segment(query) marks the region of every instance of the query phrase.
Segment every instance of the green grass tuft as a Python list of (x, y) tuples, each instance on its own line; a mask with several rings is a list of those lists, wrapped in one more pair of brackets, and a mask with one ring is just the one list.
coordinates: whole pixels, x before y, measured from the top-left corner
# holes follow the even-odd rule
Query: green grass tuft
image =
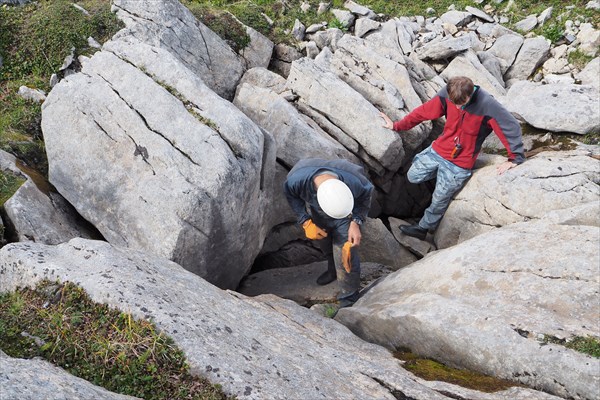
[(16, 176), (9, 172), (0, 171), (0, 208), (11, 197), (25, 181), (23, 178)]
[(0, 296), (0, 348), (12, 357), (24, 358), (41, 357), (63, 368), (72, 374), (114, 392), (149, 399), (227, 399), (219, 385), (213, 385), (204, 378), (191, 375), (183, 353), (178, 349), (170, 338), (158, 331), (152, 323), (142, 320), (136, 320), (130, 315), (93, 302), (83, 290), (71, 283), (61, 284), (44, 281), (35, 290), (23, 289)]
[(549, 343), (561, 345), (573, 350), (589, 355), (596, 358), (600, 358), (600, 341), (598, 338), (589, 336), (585, 337), (579, 336), (575, 336), (566, 340), (557, 338), (551, 335), (544, 335), (543, 343), (545, 344)]

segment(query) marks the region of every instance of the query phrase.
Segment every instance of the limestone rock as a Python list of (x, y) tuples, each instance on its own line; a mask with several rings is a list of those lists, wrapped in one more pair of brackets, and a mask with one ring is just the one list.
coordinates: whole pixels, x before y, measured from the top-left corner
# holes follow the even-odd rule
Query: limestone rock
[(599, 161), (591, 157), (590, 152), (583, 150), (575, 150), (571, 152), (541, 152), (519, 166), (508, 171), (502, 175), (497, 175), (494, 165), (477, 170), (451, 203), (436, 232), (435, 238), (438, 248), (446, 248), (498, 227), (533, 219), (542, 219), (551, 210), (562, 210), (599, 200), (598, 187), (600, 180), (594, 172), (598, 170)]
[(472, 37), (468, 36), (460, 36), (462, 37), (445, 39), (428, 43), (421, 47), (416, 49), (417, 56), (422, 60), (439, 60), (453, 57), (462, 52), (472, 47), (473, 44)]
[(26, 86), (20, 86), (18, 90), (18, 95), (25, 100), (40, 103), (44, 102), (46, 98), (46, 94), (42, 90), (30, 88)]
[(524, 32), (528, 32), (532, 30), (537, 26), (538, 22), (537, 16), (534, 14), (529, 16), (523, 20), (520, 21), (515, 24), (515, 28), (519, 31)]
[(590, 85), (596, 88), (596, 89), (600, 89), (600, 57), (596, 57), (588, 63), (584, 69), (574, 76), (580, 80), (582, 84), (586, 85)]
[(506, 98), (501, 100), (510, 111), (534, 127), (554, 132), (568, 132), (583, 134), (597, 130), (600, 124), (600, 109), (598, 105), (600, 101), (600, 95), (597, 88), (592, 86), (567, 84), (542, 85), (526, 81), (521, 81), (514, 84), (508, 92)]
[(274, 71), (286, 78), (289, 74), (291, 67), (291, 63), (296, 60), (302, 58), (302, 54), (297, 50), (293, 47), (283, 44), (276, 44), (273, 51), (273, 58), (270, 65)]
[(355, 28), (354, 32), (355, 36), (359, 37), (363, 37), (368, 33), (374, 30), (378, 30), (382, 23), (373, 20), (369, 18), (359, 18), (355, 24)]
[(577, 33), (577, 39), (580, 43), (579, 50), (583, 51), (586, 55), (594, 57), (598, 54), (598, 49), (600, 46), (600, 29), (594, 29), (593, 25), (589, 23), (585, 23), (581, 25), (578, 35)]
[(455, 57), (450, 63), (444, 71), (440, 74), (446, 81), (451, 78), (457, 76), (469, 76), (475, 84), (480, 86), (495, 97), (500, 97), (506, 94), (505, 90), (495, 77), (482, 65), (474, 51), (470, 50)]
[[(129, 36), (108, 43), (83, 66), (82, 72), (63, 79), (50, 93), (42, 111), (42, 125), (49, 162), (49, 179), (61, 194), (112, 243), (136, 249), (143, 249), (173, 260), (222, 287), (234, 287), (250, 267), (270, 227), (262, 227), (263, 202), (273, 180), (275, 154), (269, 147), (270, 140), (254, 123), (229, 102), (221, 98), (171, 53), (161, 48), (151, 47)], [(250, 236), (245, 234), (246, 229), (258, 233)]]
[(511, 34), (507, 34), (499, 37), (494, 43), (494, 44), (487, 52), (495, 56), (500, 59), (506, 61), (501, 65), (502, 69), (502, 74), (506, 73), (509, 67), (513, 64), (518, 53), (524, 41), (523, 36)]
[(372, 19), (376, 18), (377, 15), (371, 10), (370, 9), (355, 2), (351, 0), (346, 0), (344, 3), (344, 7), (351, 11), (354, 14)]
[(34, 400), (45, 399), (49, 400), (72, 399), (124, 400), (133, 400), (139, 398), (114, 393), (80, 378), (76, 377), (46, 361), (35, 359), (22, 359), (10, 357), (0, 350), (0, 363), (3, 367), (0, 371), (0, 380), (2, 384), (2, 399)]
[(468, 10), (466, 10), (470, 12), (466, 12), (451, 10), (441, 15), (440, 18), (443, 22), (449, 23), (458, 27), (463, 26), (467, 24), (471, 21), (472, 17), (472, 13)]
[(273, 91), (254, 86), (248, 83), (244, 83), (239, 86), (234, 102), (236, 106), (262, 128), (273, 133), (277, 148), (276, 152), (277, 158), (290, 168), (303, 158), (321, 158), (325, 159), (342, 158), (357, 162), (357, 158), (314, 123), (302, 115), (290, 103)]
[[(3, 213), (7, 221), (19, 241), (30, 240), (46, 244), (56, 244), (64, 242), (76, 237), (95, 238), (99, 236), (88, 223), (81, 218), (73, 207), (58, 193), (52, 187), (41, 175), (19, 163), (14, 156), (0, 150), (0, 169), (5, 173), (12, 173), (25, 179), (25, 183), (3, 205)], [(20, 170), (17, 165), (21, 166), (27, 173)]]
[(44, 278), (62, 281), (68, 280), (81, 286), (93, 300), (132, 314), (134, 318), (151, 319), (160, 331), (170, 336), (186, 356), (192, 372), (221, 385), (226, 393), (239, 399), (335, 398), (340, 399), (373, 398), (394, 400), (398, 394), (419, 400), (440, 400), (449, 398), (425, 386), (422, 381), (400, 367), (399, 362), (384, 348), (361, 340), (344, 327), (309, 310), (271, 295), (254, 298), (219, 289), (168, 260), (127, 249), (112, 246), (107, 243), (75, 239), (67, 243), (52, 247), (29, 242), (10, 244), (0, 249), (0, 292), (4, 293), (25, 286), (32, 286)]
[[(334, 73), (323, 68), (306, 58), (293, 62), (291, 71), (287, 81), (287, 87), (293, 90), (307, 106), (324, 116), (345, 134), (360, 146), (355, 149), (349, 149), (365, 162), (371, 158), (389, 170), (395, 171), (401, 164), (403, 156), (402, 140), (392, 132), (378, 125), (380, 118), (378, 110), (347, 84), (337, 77)], [(354, 113), (354, 109), (360, 109), (362, 113)], [(377, 140), (373, 140), (376, 136)]]
[(525, 80), (532, 74), (537, 67), (547, 59), (549, 53), (550, 45), (549, 41), (543, 37), (537, 37), (533, 38), (525, 39), (513, 64), (507, 72), (505, 76), (505, 80), (507, 83), (511, 80)]
[(204, 83), (219, 95), (227, 99), (232, 99), (238, 82), (245, 70), (243, 59), (238, 55), (217, 35), (196, 19), (190, 11), (177, 0), (154, 1), (150, 0), (115, 0), (112, 6), (118, 17), (125, 22), (126, 28), (117, 33), (112, 39), (134, 37), (141, 42), (151, 46), (164, 49), (174, 56), (179, 62), (201, 77)]
[(388, 276), (364, 295), (353, 307), (339, 310), (336, 319), (364, 339), (392, 348), (405, 347), (422, 356), (432, 358), (457, 367), (467, 368), (501, 378), (510, 379), (565, 398), (590, 399), (600, 396), (600, 360), (559, 345), (539, 343), (538, 334), (568, 339), (574, 336), (597, 336), (598, 294), (600, 253), (597, 245), (600, 238), (598, 227), (561, 225), (539, 221), (516, 224), (489, 232), (453, 247), (433, 253), (421, 260)]
[(493, 23), (494, 21), (493, 17), (492, 17), (483, 11), (478, 9), (474, 7), (467, 6), (466, 5), (465, 10), (478, 18), (479, 18), (489, 23)]

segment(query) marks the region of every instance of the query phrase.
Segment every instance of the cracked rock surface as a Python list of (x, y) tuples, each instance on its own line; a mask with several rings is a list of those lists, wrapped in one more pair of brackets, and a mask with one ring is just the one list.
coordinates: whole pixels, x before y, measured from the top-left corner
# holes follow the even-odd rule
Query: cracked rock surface
[(272, 295), (254, 298), (219, 289), (168, 260), (97, 241), (74, 239), (67, 243), (51, 246), (28, 242), (9, 244), (0, 250), (0, 292), (10, 291), (22, 286), (32, 286), (43, 278), (73, 282), (83, 287), (92, 299), (131, 313), (136, 317), (150, 319), (184, 351), (193, 373), (207, 377), (212, 383), (220, 383), (226, 392), (240, 399), (313, 399), (317, 398), (342, 399), (396, 399), (393, 393), (420, 400), (433, 400), (449, 398), (423, 385), (423, 381), (401, 368), (400, 363), (384, 348), (363, 341), (337, 322), (323, 317), (290, 301), (282, 300)]
[[(105, 44), (103, 49), (84, 63), (81, 72), (67, 77), (54, 87), (43, 107), (42, 124), (49, 163), (49, 180), (83, 217), (92, 223), (110, 243), (150, 252), (173, 260), (193, 272), (224, 288), (235, 288), (258, 252), (264, 236), (262, 222), (266, 192), (272, 189), (276, 155), (269, 147), (273, 140), (232, 104), (219, 96), (205, 84), (203, 80), (166, 49), (149, 45), (131, 36)], [(250, 236), (245, 232), (258, 232)]]
[(504, 226), (517, 222), (550, 218), (549, 213), (554, 213), (554, 220), (560, 219), (556, 213), (562, 213), (564, 218), (570, 219), (572, 224), (600, 226), (600, 217), (598, 213), (599, 190), (600, 178), (598, 174), (600, 162), (593, 154), (591, 150), (580, 149), (571, 151), (540, 153), (502, 175), (497, 175), (495, 166), (489, 166), (475, 171), (472, 177), (451, 203), (435, 234), (436, 245), (440, 248), (446, 248), (498, 227)]
[(448, 364), (523, 383), (530, 387), (563, 397), (578, 399), (596, 399), (600, 394), (600, 360), (559, 345), (545, 344), (538, 341), (539, 334), (568, 339), (577, 336), (596, 336), (600, 309), (597, 299), (600, 285), (598, 244), (600, 240), (600, 232), (596, 226), (560, 225), (541, 220), (514, 224), (488, 232), (450, 248), (432, 253), (421, 260), (388, 276), (350, 308), (340, 310), (335, 318), (364, 339), (392, 348), (405, 347), (422, 356), (430, 357)]

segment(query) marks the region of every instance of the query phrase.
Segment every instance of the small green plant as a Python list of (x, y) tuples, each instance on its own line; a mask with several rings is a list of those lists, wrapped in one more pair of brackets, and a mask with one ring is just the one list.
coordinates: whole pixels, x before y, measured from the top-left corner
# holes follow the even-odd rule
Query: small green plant
[(62, 284), (43, 281), (35, 290), (21, 289), (15, 292), (0, 295), (0, 348), (10, 356), (22, 358), (42, 357), (75, 375), (112, 391), (146, 399), (177, 399), (214, 400), (227, 398), (218, 385), (213, 385), (205, 379), (191, 375), (183, 353), (178, 349), (170, 338), (160, 332), (149, 322), (135, 319), (130, 315), (93, 302), (82, 289), (71, 283)]
[(579, 336), (575, 336), (569, 339), (560, 339), (551, 335), (545, 335), (541, 343), (547, 344), (549, 343), (561, 345), (573, 350), (586, 354), (596, 358), (600, 358), (600, 341), (598, 338), (589, 336), (585, 337)]
[(6, 201), (10, 198), (25, 181), (25, 179), (12, 174), (13, 173), (0, 171), (0, 206), (3, 206)]
[(600, 132), (591, 132), (581, 137), (576, 138), (582, 142), (582, 143), (590, 145), (600, 145)]
[(336, 315), (338, 310), (340, 308), (333, 304), (326, 304), (324, 308), (324, 312), (326, 317), (328, 318), (332, 318)]
[(188, 2), (186, 5), (198, 20), (199, 20), (228, 43), (233, 50), (239, 53), (249, 44), (251, 40), (244, 27), (232, 14), (226, 11), (217, 10), (206, 5), (193, 2)]
[(553, 43), (557, 42), (557, 41), (563, 37), (564, 32), (561, 25), (557, 24), (548, 24), (550, 25), (546, 25), (541, 28), (541, 34), (548, 39)]
[(87, 38), (91, 36), (101, 42), (105, 41), (124, 25), (110, 11), (110, 0), (93, 0), (79, 1), (78, 4), (87, 10), (90, 15), (86, 15), (73, 6), (73, 2), (68, 0), (42, 0), (20, 7), (0, 7), (0, 26), (4, 32), (0, 37), (0, 53), (6, 62), (0, 73), (0, 80), (11, 79), (19, 79), (31, 75), (48, 77), (59, 69), (67, 55), (75, 48), (77, 54), (88, 54), (94, 51), (87, 45)]
[(335, 19), (331, 21), (328, 26), (330, 28), (335, 28), (339, 29), (343, 31), (347, 31), (348, 29), (348, 27), (342, 22), (337, 19)]
[[(65, 57), (75, 48), (75, 55), (90, 54), (96, 50), (89, 47), (87, 41), (90, 36), (102, 43), (124, 26), (110, 10), (110, 0), (41, 0), (22, 6), (0, 6), (0, 55), (4, 61), (0, 71), (0, 148), (16, 156), (26, 164), (46, 176), (48, 168), (41, 128), (41, 106), (37, 103), (23, 100), (17, 93), (21, 85), (49, 92), (49, 77), (61, 67)], [(73, 6), (74, 2), (87, 10), (88, 16)]]
[(573, 64), (576, 68), (580, 70), (584, 68), (594, 57), (590, 56), (586, 54), (580, 50), (576, 50), (568, 54), (568, 59), (569, 63)]

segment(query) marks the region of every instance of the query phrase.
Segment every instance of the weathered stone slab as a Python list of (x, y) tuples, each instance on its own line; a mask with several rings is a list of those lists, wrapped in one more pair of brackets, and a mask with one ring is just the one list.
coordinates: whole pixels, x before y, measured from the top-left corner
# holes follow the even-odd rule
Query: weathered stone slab
[(597, 132), (600, 128), (600, 94), (597, 88), (592, 86), (560, 83), (544, 85), (526, 81), (516, 83), (511, 87), (506, 96), (500, 100), (507, 108), (512, 113), (529, 124), (537, 128), (554, 132), (569, 132), (583, 135), (589, 132)]
[(438, 248), (446, 248), (498, 227), (532, 219), (544, 219), (547, 213), (554, 210), (562, 210), (592, 202), (600, 202), (599, 189), (600, 179), (597, 173), (600, 166), (600, 161), (591, 157), (589, 151), (576, 150), (571, 152), (546, 152), (540, 153), (502, 175), (498, 175), (494, 165), (477, 170), (465, 186), (454, 198), (436, 231), (435, 240)]
[(184, 65), (199, 76), (210, 88), (224, 98), (232, 99), (237, 83), (245, 71), (244, 60), (229, 47), (225, 41), (195, 18), (191, 12), (177, 0), (164, 0), (160, 1), (146, 0), (115, 0), (111, 5), (119, 18), (125, 22), (126, 28), (117, 33), (112, 39), (134, 37), (140, 41), (154, 47), (165, 49)]
[(212, 382), (221, 384), (225, 392), (240, 399), (336, 398), (341, 399), (373, 398), (394, 400), (399, 395), (420, 400), (436, 400), (449, 398), (424, 386), (419, 379), (401, 368), (398, 361), (386, 349), (363, 341), (335, 321), (323, 317), (290, 301), (284, 301), (272, 295), (250, 298), (234, 292), (222, 291), (170, 261), (129, 249), (119, 248), (104, 242), (75, 239), (67, 243), (52, 247), (29, 242), (10, 244), (0, 249), (0, 292), (4, 293), (23, 286), (32, 286), (44, 278), (75, 283), (83, 287), (93, 300), (132, 313), (134, 317), (150, 319), (184, 351), (193, 373), (206, 377)]
[[(192, 71), (166, 50), (149, 46), (131, 37), (104, 44), (105, 50), (97, 53), (84, 64), (82, 72), (63, 79), (50, 93), (42, 111), (42, 124), (49, 163), (49, 179), (61, 194), (112, 243), (137, 249), (143, 249), (171, 259), (222, 287), (235, 287), (250, 266), (269, 227), (262, 227), (263, 199), (272, 182), (271, 176), (274, 172), (275, 154), (270, 152), (269, 139), (254, 123), (233, 105), (216, 94)], [(247, 236), (246, 230), (258, 233)]]
[(2, 368), (0, 372), (1, 392), (2, 399), (35, 400), (60, 400), (67, 399), (71, 400), (86, 399), (111, 400), (133, 400), (139, 398), (114, 393), (80, 378), (76, 377), (46, 361), (35, 359), (29, 360), (10, 357), (0, 350), (0, 364)]
[(528, 386), (566, 398), (591, 399), (600, 397), (600, 360), (559, 345), (541, 343), (538, 338), (547, 335), (567, 339), (577, 336), (599, 336), (597, 320), (600, 309), (598, 298), (600, 251), (597, 245), (600, 240), (600, 232), (597, 227), (560, 225), (539, 221), (516, 224), (489, 232), (453, 247), (435, 252), (421, 260), (388, 276), (368, 292), (351, 308), (339, 310), (336, 319), (367, 340), (392, 348), (405, 347), (422, 356), (433, 358), (449, 364), (520, 382)]

